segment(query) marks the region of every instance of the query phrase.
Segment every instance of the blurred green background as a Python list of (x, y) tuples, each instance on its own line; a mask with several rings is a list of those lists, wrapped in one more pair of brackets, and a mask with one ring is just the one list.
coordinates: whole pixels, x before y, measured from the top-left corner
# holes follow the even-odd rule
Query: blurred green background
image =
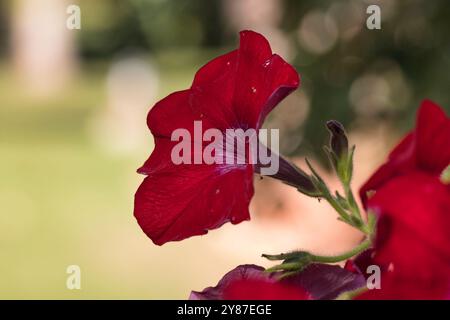
[[(173, 91), (188, 88), (196, 70), (210, 59), (236, 47), (239, 29), (252, 29), (263, 33), (270, 41), (274, 50), (295, 66), (302, 78), (302, 89), (290, 97), (269, 118), (267, 126), (280, 128), (282, 135), (282, 151), (289, 155), (311, 155), (321, 159), (318, 152), (327, 138), (322, 124), (331, 117), (340, 120), (351, 130), (371, 129), (382, 124), (395, 137), (412, 126), (415, 111), (422, 99), (429, 98), (450, 110), (450, 66), (450, 15), (448, 1), (401, 0), (380, 1), (214, 0), (210, 1), (126, 0), (65, 1), (61, 0), (7, 0), (0, 3), (0, 298), (187, 298), (190, 289), (199, 289), (215, 283), (223, 273), (239, 263), (258, 261), (260, 252), (256, 251), (249, 256), (226, 254), (216, 244), (224, 240), (214, 234), (156, 248), (141, 232), (132, 215), (134, 193), (142, 178), (134, 172), (152, 151), (152, 139), (145, 126), (145, 115), (154, 102)], [(72, 264), (80, 265), (82, 272), (82, 290), (67, 290), (65, 269)], [(366, 8), (371, 3), (381, 7), (381, 30), (367, 30), (366, 25)], [(66, 29), (67, 7), (76, 3), (81, 9), (81, 30)]]

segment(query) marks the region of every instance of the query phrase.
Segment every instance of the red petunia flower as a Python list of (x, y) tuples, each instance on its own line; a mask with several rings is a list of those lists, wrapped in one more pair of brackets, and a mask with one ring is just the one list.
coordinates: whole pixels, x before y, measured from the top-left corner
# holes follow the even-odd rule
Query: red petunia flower
[[(296, 71), (278, 55), (272, 53), (269, 43), (262, 35), (251, 31), (242, 31), (240, 35), (240, 47), (236, 50), (212, 60), (198, 71), (190, 89), (173, 93), (160, 101), (149, 111), (147, 123), (155, 139), (155, 148), (150, 157), (138, 171), (147, 176), (136, 192), (134, 214), (141, 228), (155, 244), (161, 245), (169, 241), (178, 241), (192, 236), (206, 234), (209, 230), (217, 228), (227, 222), (235, 224), (250, 218), (248, 208), (249, 202), (253, 195), (253, 165), (248, 163), (232, 165), (228, 164), (174, 164), (171, 158), (171, 153), (177, 142), (171, 140), (171, 135), (174, 130), (182, 128), (188, 130), (195, 138), (194, 121), (201, 121), (203, 130), (214, 128), (223, 133), (228, 129), (259, 129), (268, 113), (284, 98), (299, 86), (299, 77)], [(205, 143), (194, 138), (191, 145)]]
[[(450, 163), (450, 120), (440, 108), (430, 101), (424, 101), (418, 113), (417, 126), (391, 153), (388, 160), (369, 180), (361, 189), (361, 196), (365, 207), (379, 215), (372, 262), (381, 266), (382, 274), (381, 290), (370, 290), (362, 294), (359, 298), (364, 299), (450, 299), (450, 186), (443, 183), (439, 176)], [(374, 195), (368, 197), (368, 191), (373, 191)]]
[(424, 100), (418, 112), (416, 128), (405, 137), (394, 149), (390, 154), (386, 163), (382, 165), (360, 189), (360, 195), (365, 206), (367, 206), (368, 194), (372, 191), (376, 191), (380, 188), (387, 182), (398, 176), (405, 175), (415, 171), (420, 171), (438, 177), (450, 162), (450, 120), (439, 106), (429, 100)]
[(273, 275), (264, 272), (264, 268), (254, 265), (240, 265), (226, 274), (215, 287), (209, 287), (200, 292), (192, 291), (189, 299), (192, 300), (305, 300), (309, 299), (309, 295), (303, 288), (290, 285), (284, 285), (278, 282)]
[(193, 300), (308, 300), (312, 299), (317, 300), (321, 300), (334, 299), (344, 292), (362, 288), (365, 284), (365, 278), (361, 275), (355, 274), (338, 266), (323, 264), (311, 264), (297, 274), (281, 280), (277, 280), (278, 274), (264, 272), (264, 268), (254, 265), (241, 265), (226, 274), (215, 287), (209, 287), (200, 292), (193, 291), (189, 297)]

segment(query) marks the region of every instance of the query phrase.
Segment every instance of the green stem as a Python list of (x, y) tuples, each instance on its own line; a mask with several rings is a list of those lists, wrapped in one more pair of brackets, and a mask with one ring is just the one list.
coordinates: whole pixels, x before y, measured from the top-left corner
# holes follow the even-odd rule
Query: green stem
[(300, 269), (301, 268), (301, 264), (298, 262), (293, 262), (289, 263), (284, 263), (277, 265), (274, 266), (265, 270), (267, 272), (272, 273), (270, 272), (283, 271), (296, 271)]
[(361, 220), (362, 220), (362, 218), (358, 204), (357, 204), (350, 186), (350, 184), (345, 184), (344, 187), (347, 200), (349, 205), (352, 210), (352, 212), (354, 215), (355, 216)]
[(345, 222), (349, 222), (349, 215), (333, 197), (328, 191), (325, 195), (324, 193), (324, 197), (328, 202), (337, 212), (340, 216)]
[(343, 261), (349, 259), (358, 254), (364, 251), (369, 248), (372, 244), (371, 240), (370, 239), (366, 239), (357, 246), (351, 250), (343, 254), (334, 256), (324, 256), (312, 255), (311, 253), (311, 257), (312, 261), (316, 262), (329, 263), (335, 263)]
[(350, 213), (338, 202), (330, 192), (328, 187), (326, 184), (307, 159), (305, 159), (308, 166), (313, 174), (312, 178), (312, 182), (322, 195), (322, 196), (335, 210), (340, 216), (340, 220), (359, 230), (365, 234), (370, 236), (370, 230), (362, 219), (361, 214), (350, 187), (350, 179), (341, 179), (341, 181), (345, 190), (347, 204), (349, 208)]
[(323, 194), (324, 197), (328, 202), (337, 212), (341, 218), (340, 220), (359, 230), (365, 234), (370, 236), (370, 231), (367, 226), (362, 219), (360, 214), (359, 209), (353, 197), (354, 204), (350, 203), (349, 204), (351, 208), (352, 217), (348, 214), (346, 210), (339, 204), (331, 194), (327, 192)]

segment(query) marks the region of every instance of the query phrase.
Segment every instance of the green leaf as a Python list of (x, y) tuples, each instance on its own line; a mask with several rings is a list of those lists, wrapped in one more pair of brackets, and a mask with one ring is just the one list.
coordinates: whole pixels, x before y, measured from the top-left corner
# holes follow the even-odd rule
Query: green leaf
[(340, 206), (346, 210), (350, 210), (350, 207), (346, 198), (345, 198), (337, 191), (335, 192), (336, 196), (335, 197), (337, 202), (338, 202)]
[(265, 270), (266, 272), (270, 272), (287, 271), (299, 271), (303, 268), (301, 263), (299, 262), (291, 262), (287, 263), (281, 263), (283, 264), (276, 265)]
[(262, 254), (262, 257), (272, 261), (280, 260), (297, 259), (303, 258), (304, 256), (308, 254), (307, 252), (299, 251), (293, 251), (293, 252), (277, 254), (276, 255)]

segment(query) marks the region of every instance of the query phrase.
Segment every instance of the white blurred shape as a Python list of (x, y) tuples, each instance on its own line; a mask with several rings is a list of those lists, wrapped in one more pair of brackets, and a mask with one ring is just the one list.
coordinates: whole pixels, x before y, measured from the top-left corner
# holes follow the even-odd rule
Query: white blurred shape
[(19, 0), (15, 4), (11, 21), (12, 25), (12, 56), (15, 69), (26, 90), (33, 94), (45, 96), (53, 94), (64, 87), (73, 72), (75, 63), (73, 36), (73, 31), (66, 29), (66, 9), (68, 2), (64, 0)]
[(373, 115), (385, 109), (387, 109), (390, 104), (389, 98), (390, 94), (390, 90), (388, 82), (383, 77), (373, 74), (369, 74), (356, 79), (351, 86), (349, 95), (351, 104), (359, 114), (363, 114), (368, 116)]
[(360, 32), (365, 24), (365, 10), (362, 3), (359, 1), (342, 1), (333, 3), (329, 9), (328, 12), (334, 19), (337, 25), (339, 32), (339, 36), (342, 40), (346, 41), (351, 39)]
[(281, 56), (288, 62), (293, 55), (293, 48), (286, 34), (279, 29), (278, 26), (282, 19), (283, 13), (283, 3), (279, 0), (225, 0), (222, 1), (225, 20), (234, 33), (239, 31), (248, 29), (263, 34), (269, 42), (273, 51)]
[(298, 38), (300, 43), (304, 49), (314, 54), (318, 54), (319, 55), (327, 53), (336, 43), (339, 35), (338, 32), (338, 28), (332, 15), (316, 10), (307, 13), (301, 21), (298, 31)]
[(146, 123), (146, 116), (148, 111), (155, 101), (157, 93), (159, 78), (157, 70), (150, 60), (135, 56), (130, 56), (121, 59), (113, 63), (108, 73), (106, 82), (107, 96), (107, 106), (96, 119), (94, 123), (95, 134), (100, 143), (104, 145), (113, 151), (122, 152), (129, 152), (135, 150), (144, 144), (148, 137), (148, 133)]
[(273, 52), (281, 56), (285, 61), (290, 61), (294, 55), (294, 49), (289, 39), (284, 32), (279, 29), (275, 28), (255, 27), (253, 30), (262, 34), (266, 37), (270, 44)]
[(411, 89), (401, 69), (396, 62), (389, 60), (378, 61), (368, 69), (372, 70), (358, 78), (352, 83), (349, 94), (349, 98), (352, 106), (360, 116), (366, 116), (370, 117), (381, 112), (387, 112), (401, 109), (407, 106), (411, 97)]
[(293, 153), (302, 141), (302, 134), (297, 131), (303, 125), (307, 118), (310, 107), (310, 99), (305, 90), (297, 90), (285, 98), (271, 113), (265, 123), (263, 127), (273, 129), (279, 129), (280, 135), (280, 149), (282, 153)]
[(225, 0), (222, 1), (224, 10), (223, 9), (228, 24), (235, 30), (240, 30), (248, 28), (266, 27), (275, 27), (280, 23), (282, 16), (282, 2), (279, 0)]

